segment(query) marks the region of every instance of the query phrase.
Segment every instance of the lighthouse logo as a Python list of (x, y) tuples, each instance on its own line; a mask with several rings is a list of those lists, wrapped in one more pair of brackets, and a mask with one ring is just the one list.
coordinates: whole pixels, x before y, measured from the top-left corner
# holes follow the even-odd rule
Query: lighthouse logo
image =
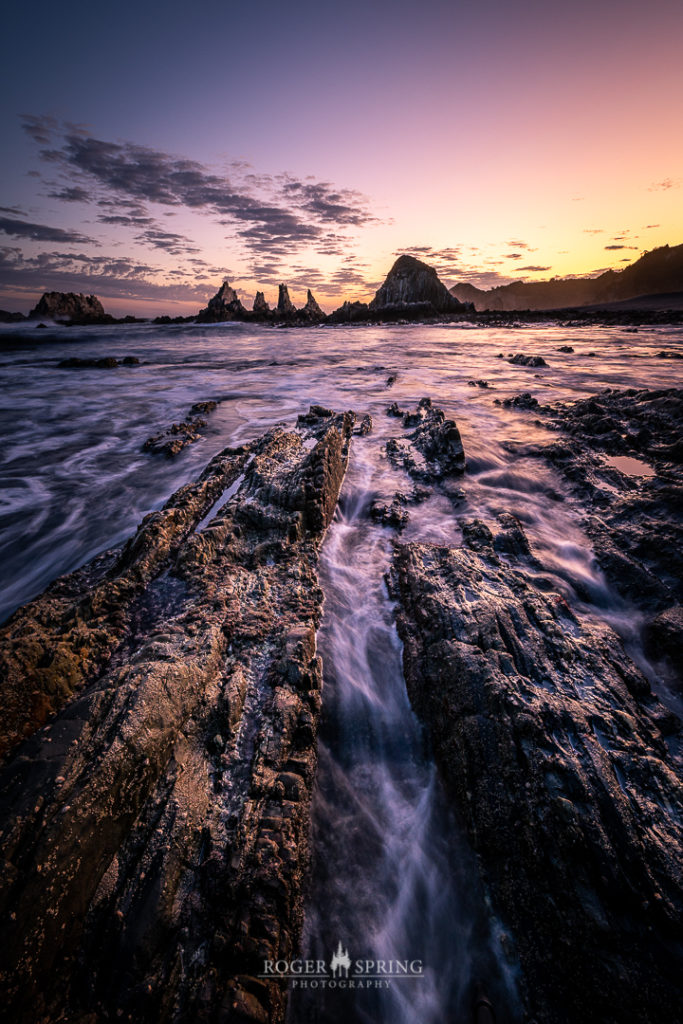
[(348, 973), (351, 966), (351, 962), (348, 954), (348, 950), (343, 948), (340, 939), (337, 948), (332, 957), (329, 965), (332, 972), (333, 977), (348, 977)]

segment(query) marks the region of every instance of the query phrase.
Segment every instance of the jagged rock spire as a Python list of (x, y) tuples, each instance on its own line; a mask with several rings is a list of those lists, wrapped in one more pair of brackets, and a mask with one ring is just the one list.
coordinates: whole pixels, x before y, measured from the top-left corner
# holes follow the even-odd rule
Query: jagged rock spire
[(315, 299), (310, 289), (307, 290), (307, 301), (304, 309), (312, 315), (324, 317), (324, 313)]
[(293, 314), (296, 312), (296, 308), (291, 301), (288, 291), (288, 287), (284, 284), (280, 284), (277, 309), (278, 314), (283, 315)]
[(207, 307), (199, 312), (198, 322), (218, 322), (243, 319), (246, 311), (235, 290), (230, 285), (226, 278), (215, 296), (209, 300)]

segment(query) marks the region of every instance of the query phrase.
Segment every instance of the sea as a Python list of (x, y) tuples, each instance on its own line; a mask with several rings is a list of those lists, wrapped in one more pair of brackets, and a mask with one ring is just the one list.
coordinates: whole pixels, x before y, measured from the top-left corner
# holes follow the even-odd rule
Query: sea
[[(582, 527), (581, 511), (552, 467), (519, 451), (526, 443), (546, 444), (557, 438), (537, 412), (504, 406), (504, 400), (528, 392), (542, 404), (571, 401), (606, 389), (683, 387), (683, 360), (661, 358), (659, 352), (683, 352), (683, 326), (634, 327), (542, 324), (495, 328), (467, 324), (281, 328), (228, 323), (208, 326), (143, 324), (37, 329), (33, 324), (0, 327), (1, 436), (0, 455), (0, 622), (54, 580), (128, 537), (146, 513), (161, 507), (176, 488), (194, 478), (219, 450), (255, 438), (275, 424), (292, 425), (313, 403), (373, 417), (373, 432), (353, 440), (349, 466), (335, 518), (323, 546), (320, 574), (326, 603), (318, 646), (324, 662), (323, 720), (319, 741), (320, 768), (313, 801), (312, 872), (301, 955), (328, 960), (340, 946), (353, 962), (373, 963), (374, 981), (385, 982), (388, 962), (412, 965), (388, 983), (356, 988), (292, 987), (289, 1023), (432, 1024), (463, 1019), (475, 982), (492, 995), (499, 1023), (521, 1018), (514, 947), (487, 901), (464, 829), (448, 804), (425, 735), (407, 700), (393, 607), (384, 582), (396, 534), (369, 518), (370, 503), (406, 486), (383, 451), (398, 422), (385, 413), (391, 402), (406, 410), (429, 396), (460, 428), (468, 463), (460, 506), (436, 495), (413, 509), (402, 539), (459, 545), (461, 519), (476, 516), (493, 524), (503, 510), (518, 516), (544, 569), (578, 616), (599, 618), (616, 631), (642, 669), (651, 672), (640, 643), (641, 616), (606, 583)], [(148, 453), (144, 440), (186, 419), (193, 403), (217, 401), (201, 439), (172, 458)], [(59, 362), (70, 358), (137, 357), (140, 364), (104, 368), (61, 368)], [(515, 353), (543, 357), (547, 366), (531, 367), (508, 362)], [(643, 463), (622, 465), (636, 477), (651, 471)]]

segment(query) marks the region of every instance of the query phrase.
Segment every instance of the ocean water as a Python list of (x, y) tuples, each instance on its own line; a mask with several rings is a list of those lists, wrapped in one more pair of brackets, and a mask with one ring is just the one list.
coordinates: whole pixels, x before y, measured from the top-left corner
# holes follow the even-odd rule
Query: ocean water
[[(299, 988), (292, 992), (290, 1022), (426, 1024), (464, 1019), (474, 982), (481, 981), (495, 1003), (499, 1022), (519, 1020), (514, 948), (487, 904), (463, 830), (449, 808), (423, 733), (408, 703), (401, 668), (401, 651), (383, 578), (391, 557), (391, 532), (368, 519), (370, 502), (407, 486), (406, 478), (386, 461), (382, 446), (399, 424), (384, 412), (392, 401), (407, 409), (429, 395), (460, 427), (468, 463), (463, 502), (456, 515), (446, 499), (435, 497), (413, 509), (403, 539), (458, 544), (460, 516), (494, 521), (502, 510), (518, 516), (553, 583), (580, 615), (601, 617), (621, 633), (644, 669), (648, 668), (639, 645), (639, 616), (613, 593), (602, 576), (563, 482), (542, 463), (510, 454), (508, 442), (549, 441), (556, 437), (530, 413), (494, 403), (528, 390), (542, 403), (575, 399), (608, 387), (666, 387), (683, 383), (683, 362), (662, 360), (657, 353), (683, 344), (683, 328), (560, 327), (480, 328), (466, 325), (280, 329), (227, 324), (207, 327), (135, 325), (94, 328), (48, 328), (36, 338), (34, 326), (0, 330), (0, 379), (3, 389), (0, 459), (0, 621), (54, 579), (127, 537), (146, 513), (161, 506), (175, 489), (196, 475), (220, 448), (256, 437), (275, 423), (290, 424), (313, 403), (372, 416), (376, 428), (368, 438), (355, 438), (337, 515), (323, 547), (321, 577), (326, 599), (319, 648), (326, 666), (319, 771), (313, 806), (313, 874), (304, 935), (304, 955), (329, 959), (340, 941), (352, 959), (420, 961), (421, 974), (362, 991)], [(171, 460), (141, 451), (146, 438), (186, 418), (193, 402), (219, 401), (202, 439)], [(106, 369), (59, 369), (61, 358), (137, 355), (142, 365)], [(547, 369), (511, 365), (506, 358), (516, 352), (544, 357)]]

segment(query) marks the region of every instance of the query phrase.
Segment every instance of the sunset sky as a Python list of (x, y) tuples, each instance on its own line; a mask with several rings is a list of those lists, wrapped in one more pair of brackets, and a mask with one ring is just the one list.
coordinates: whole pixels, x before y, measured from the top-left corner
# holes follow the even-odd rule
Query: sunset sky
[(370, 298), (398, 252), (410, 251), (435, 266), (447, 285), (467, 280), (480, 286), (621, 268), (657, 245), (683, 243), (683, 4), (678, 0), (579, 0), (567, 5), (529, 0), (363, 0), (336, 5), (295, 0), (291, 3), (126, 0), (106, 5), (67, 0), (61, 4), (10, 0), (5, 23), (0, 111), (3, 142), (0, 224), (0, 307), (27, 311), (44, 289), (95, 292), (110, 313), (194, 313), (227, 276), (249, 306), (258, 286), (272, 303), (279, 281), (288, 281), (294, 301), (302, 304), (308, 286), (328, 311), (347, 298)]

